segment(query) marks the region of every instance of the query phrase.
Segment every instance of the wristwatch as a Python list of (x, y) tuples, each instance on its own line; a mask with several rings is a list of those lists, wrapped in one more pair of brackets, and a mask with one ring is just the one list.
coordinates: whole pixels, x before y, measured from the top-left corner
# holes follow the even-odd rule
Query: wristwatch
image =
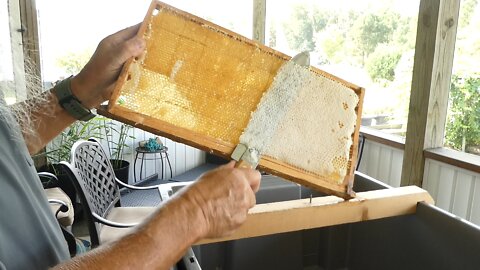
[(92, 113), (90, 109), (86, 108), (76, 96), (74, 96), (71, 90), (71, 78), (74, 76), (70, 76), (69, 78), (63, 80), (56, 84), (52, 91), (57, 98), (61, 107), (77, 120), (88, 121), (96, 116)]

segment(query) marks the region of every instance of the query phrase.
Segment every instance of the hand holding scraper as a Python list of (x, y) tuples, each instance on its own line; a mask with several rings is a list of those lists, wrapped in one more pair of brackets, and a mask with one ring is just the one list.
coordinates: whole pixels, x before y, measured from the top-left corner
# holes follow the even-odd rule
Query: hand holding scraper
[[(240, 137), (240, 142), (236, 147), (230, 157), (237, 161), (235, 167), (244, 167), (256, 169), (261, 156), (269, 145), (271, 139), (275, 133), (278, 125), (282, 120), (286, 112), (286, 110), (293, 101), (297, 94), (295, 91), (283, 91), (283, 87), (275, 87), (275, 81), (264, 94), (244, 131)], [(293, 57), (290, 61), (298, 65), (308, 68), (310, 63), (310, 57), (308, 52), (303, 52)]]

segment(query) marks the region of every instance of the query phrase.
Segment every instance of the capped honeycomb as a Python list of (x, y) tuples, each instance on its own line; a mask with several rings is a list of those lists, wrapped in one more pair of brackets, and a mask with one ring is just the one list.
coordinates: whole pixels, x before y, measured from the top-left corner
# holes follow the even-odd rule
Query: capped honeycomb
[[(277, 104), (277, 108), (264, 114), (256, 131), (272, 124), (273, 115), (279, 115), (280, 122), (271, 132), (271, 138), (262, 150), (262, 158), (259, 165), (264, 170), (324, 192), (347, 197), (352, 195), (351, 191), (363, 93), (363, 89), (312, 67), (299, 69), (289, 61), (290, 57), (202, 19), (157, 1), (153, 1), (140, 30), (147, 43), (147, 48), (142, 56), (127, 63), (120, 76), (108, 107), (109, 114), (121, 121), (128, 122), (163, 136), (227, 157), (232, 153), (247, 126), (253, 122), (255, 112), (261, 109), (261, 99), (277, 85), (289, 94), (287, 102)], [(281, 76), (281, 69), (291, 73)]]

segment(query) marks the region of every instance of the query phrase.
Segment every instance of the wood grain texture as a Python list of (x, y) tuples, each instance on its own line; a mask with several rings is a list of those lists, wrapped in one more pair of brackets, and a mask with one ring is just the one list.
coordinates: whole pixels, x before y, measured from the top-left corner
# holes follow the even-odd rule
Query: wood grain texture
[(423, 151), (426, 148), (442, 146), (449, 88), (456, 35), (459, 7), (459, 0), (421, 0), (417, 30), (417, 35), (409, 111), (404, 158), (402, 170), (402, 185), (422, 185), (425, 161)]
[[(42, 79), (41, 66), (40, 51), (39, 36), (39, 32), (37, 18), (36, 0), (19, 0), (20, 6), (20, 10), (21, 24), (24, 30), (22, 33), (22, 41), (24, 52), (23, 51), (25, 64), (27, 66), (31, 66), (35, 76)], [(40, 89), (44, 86), (41, 85), (41, 80), (38, 80), (39, 85), (34, 86), (35, 89)], [(29, 93), (27, 89), (27, 98), (31, 97), (34, 93)]]
[(444, 137), (448, 103), (448, 99), (450, 88), (453, 63), (460, 5), (460, 0), (444, 0), (440, 2), (440, 11), (437, 28), (434, 59), (432, 73), (432, 80), (430, 89), (429, 102), (426, 126), (426, 130), (424, 148), (439, 147), (443, 146)]
[(324, 227), (329, 226), (384, 218), (415, 213), (417, 202), (425, 202), (433, 204), (433, 200), (427, 191), (415, 186), (403, 187), (358, 193), (356, 198), (348, 201), (332, 196), (313, 198), (310, 204), (310, 199), (306, 199), (265, 204), (261, 204), (256, 206), (250, 210), (246, 222), (232, 235), (224, 238), (214, 239), (207, 239), (201, 240), (198, 244), (202, 244), (254, 237)]

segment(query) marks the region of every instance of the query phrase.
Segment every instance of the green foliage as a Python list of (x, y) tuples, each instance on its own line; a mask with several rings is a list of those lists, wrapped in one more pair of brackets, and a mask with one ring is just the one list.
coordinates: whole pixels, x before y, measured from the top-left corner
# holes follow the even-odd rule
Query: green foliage
[(480, 74), (475, 75), (477, 76), (462, 78), (458, 76), (453, 76), (450, 94), (449, 114), (447, 119), (445, 140), (447, 145), (455, 149), (465, 151), (467, 146), (475, 146), (480, 145)]
[(125, 153), (131, 146), (127, 144), (127, 139), (130, 138), (135, 139), (135, 137), (130, 134), (132, 127), (129, 125), (117, 122), (101, 116), (98, 116), (87, 122), (76, 121), (53, 140), (48, 144), (46, 153), (42, 153), (35, 156), (32, 158), (37, 158), (46, 156), (47, 162), (53, 164), (58, 163), (61, 161), (70, 161), (71, 155), (71, 151), (73, 144), (79, 140), (87, 140), (92, 137), (101, 140), (106, 140), (110, 156), (114, 169), (120, 167), (121, 161)]
[(34, 158), (46, 156), (48, 163), (53, 164), (58, 163), (61, 161), (70, 161), (71, 155), (71, 151), (73, 144), (77, 141), (82, 139), (86, 140), (92, 137), (102, 138), (102, 129), (103, 125), (102, 118), (96, 117), (87, 122), (77, 121), (73, 123), (70, 127), (66, 129), (59, 135), (55, 139), (51, 141), (47, 147), (47, 151), (39, 154), (33, 157)]
[(321, 11), (315, 8), (312, 11), (311, 17), (313, 30), (314, 32), (318, 32), (322, 31), (326, 28), (328, 24), (330, 19), (331, 19), (330, 14), (324, 11)]
[[(294, 9), (289, 23), (284, 25), (284, 29), (289, 47), (300, 52), (301, 51), (313, 51), (315, 48), (315, 43), (313, 38), (314, 32), (314, 22), (307, 7), (303, 5), (297, 5)], [(320, 28), (322, 24), (322, 19), (316, 18), (315, 24), (315, 28)]]
[(61, 68), (68, 74), (73, 75), (79, 73), (89, 60), (92, 54), (92, 50), (83, 50), (85, 51), (77, 52), (71, 52), (66, 54), (60, 58), (56, 60), (57, 65)]
[(392, 39), (390, 43), (395, 44), (399, 48), (406, 51), (411, 49), (415, 49), (416, 35), (417, 21), (412, 19), (408, 17), (399, 17), (398, 20), (397, 26), (393, 34)]
[(116, 169), (120, 167), (124, 155), (126, 151), (132, 147), (126, 143), (128, 138), (135, 139), (130, 133), (132, 126), (122, 123), (109, 120), (104, 117), (102, 127), (105, 134), (105, 138), (107, 142), (108, 149), (112, 163), (113, 168)]
[(327, 57), (327, 58), (336, 62), (337, 58), (341, 58), (345, 55), (344, 54), (340, 48), (344, 48), (343, 47), (345, 43), (345, 37), (338, 30), (338, 29), (332, 27), (332, 28), (326, 31), (325, 39), (324, 37), (320, 42), (319, 46), (320, 46)]
[(400, 51), (396, 49), (394, 45), (388, 44), (382, 44), (377, 47), (374, 53), (369, 56), (366, 63), (366, 68), (370, 76), (374, 81), (378, 82), (384, 80), (393, 81), (395, 77), (395, 69), (402, 55)]
[(357, 47), (356, 48), (357, 53), (362, 59), (362, 66), (365, 62), (365, 59), (372, 53), (373, 53), (379, 44), (388, 43), (392, 38), (393, 34), (397, 27), (398, 14), (391, 12), (385, 12), (380, 15), (370, 13), (364, 14), (357, 19), (354, 24), (350, 34)]
[(462, 0), (460, 8), (460, 12), (461, 16), (459, 18), (459, 23), (460, 27), (464, 27), (470, 24), (473, 15), (478, 3), (478, 0)]

